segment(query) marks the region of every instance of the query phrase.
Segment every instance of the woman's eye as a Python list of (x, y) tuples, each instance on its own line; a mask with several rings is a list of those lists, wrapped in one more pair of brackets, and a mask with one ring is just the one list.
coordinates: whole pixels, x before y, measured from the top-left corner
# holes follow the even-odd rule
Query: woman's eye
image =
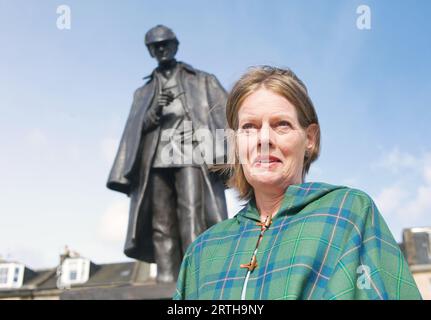
[(243, 130), (254, 129), (257, 127), (251, 123), (247, 123), (243, 125), (242, 128)]
[(288, 133), (292, 127), (290, 123), (290, 122), (283, 120), (276, 122), (274, 129), (275, 131), (281, 134), (286, 133)]
[(252, 123), (246, 123), (242, 125), (239, 131), (239, 133), (243, 133), (248, 135), (251, 134), (255, 134), (257, 131), (257, 126)]
[(282, 120), (284, 121), (279, 121), (278, 124), (278, 126), (285, 127), (289, 127), (291, 126), (289, 122), (287, 121), (286, 121)]

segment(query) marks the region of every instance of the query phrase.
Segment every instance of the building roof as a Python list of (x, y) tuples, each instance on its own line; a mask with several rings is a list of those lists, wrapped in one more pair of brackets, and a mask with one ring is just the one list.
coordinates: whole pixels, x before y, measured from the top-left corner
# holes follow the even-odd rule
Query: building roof
[[(135, 286), (147, 282), (149, 278), (149, 265), (138, 261), (133, 262), (115, 263), (97, 265), (92, 264), (89, 280), (82, 284), (76, 284), (72, 285), (70, 290), (74, 290), (88, 288), (119, 287), (130, 286)], [(4, 289), (0, 289), (0, 298), (13, 297), (18, 297), (42, 295), (48, 292), (59, 294), (70, 289), (59, 289), (57, 286), (58, 275), (57, 277), (57, 268), (51, 268), (40, 270), (32, 271), (32, 278), (25, 280), (21, 288)]]

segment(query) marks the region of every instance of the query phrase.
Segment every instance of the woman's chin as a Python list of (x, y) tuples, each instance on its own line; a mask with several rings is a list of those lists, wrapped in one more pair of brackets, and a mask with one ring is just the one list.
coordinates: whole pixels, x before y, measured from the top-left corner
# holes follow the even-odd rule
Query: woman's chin
[(254, 170), (254, 171), (251, 175), (251, 185), (257, 185), (266, 187), (270, 188), (273, 187), (277, 187), (284, 183), (282, 182), (285, 180), (283, 176), (280, 172), (264, 170)]

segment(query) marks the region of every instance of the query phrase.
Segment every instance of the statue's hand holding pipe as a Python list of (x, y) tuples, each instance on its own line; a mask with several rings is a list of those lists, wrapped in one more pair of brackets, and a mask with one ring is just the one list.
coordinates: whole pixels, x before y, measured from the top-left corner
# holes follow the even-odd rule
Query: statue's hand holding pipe
[(167, 93), (161, 93), (158, 98), (157, 103), (152, 106), (152, 107), (148, 109), (147, 114), (147, 119), (144, 124), (144, 130), (146, 131), (152, 129), (160, 124), (160, 121), (162, 116), (163, 108), (168, 105), (173, 101), (173, 96)]
[(173, 101), (183, 94), (185, 93), (183, 92), (182, 92), (175, 96), (173, 92), (169, 91), (165, 91), (167, 92), (164, 92), (159, 95), (157, 107), (156, 114), (158, 117), (161, 117), (162, 113), (162, 109), (167, 106)]
[(168, 92), (164, 93), (164, 92), (159, 95), (157, 102), (153, 107), (148, 110), (148, 115), (151, 119), (151, 121), (156, 125), (160, 124), (161, 115), (162, 117), (163, 108), (169, 105), (174, 99), (172, 92)]
[(175, 98), (174, 94), (170, 91), (166, 91), (168, 92), (163, 92), (159, 95), (158, 102), (158, 110), (156, 111), (160, 112), (160, 116), (161, 115), (162, 109), (170, 104)]
[(185, 93), (183, 92), (179, 93), (176, 97), (171, 91), (164, 92), (163, 90), (161, 94), (160, 94), (156, 104), (151, 108), (148, 110), (147, 115), (147, 121), (145, 121), (144, 126), (144, 130), (147, 131), (159, 125), (162, 116), (163, 108), (167, 106), (174, 100), (183, 94)]

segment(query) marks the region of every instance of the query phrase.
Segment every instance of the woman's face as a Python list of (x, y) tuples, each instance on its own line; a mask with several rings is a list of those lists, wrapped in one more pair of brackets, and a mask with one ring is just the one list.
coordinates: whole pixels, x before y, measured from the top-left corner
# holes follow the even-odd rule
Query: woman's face
[(239, 109), (238, 114), (239, 123), (237, 137), (237, 147), (239, 159), (248, 182), (253, 188), (255, 192), (260, 190), (268, 192), (283, 192), (291, 184), (302, 183), (302, 172), (305, 152), (313, 146), (314, 140), (314, 132), (317, 126), (313, 124), (306, 129), (302, 128), (299, 123), (295, 107), (285, 98), (265, 88), (260, 88), (245, 99)]

